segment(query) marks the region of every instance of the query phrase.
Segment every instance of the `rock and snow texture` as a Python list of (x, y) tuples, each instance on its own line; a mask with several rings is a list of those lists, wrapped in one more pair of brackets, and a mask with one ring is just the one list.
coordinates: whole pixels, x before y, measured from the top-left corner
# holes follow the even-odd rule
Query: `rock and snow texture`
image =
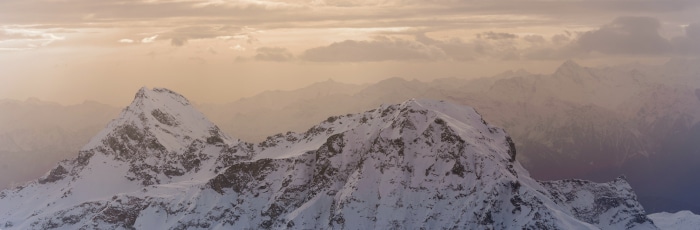
[[(74, 215), (81, 208), (95, 209), (96, 206), (118, 194), (125, 194), (146, 190), (148, 185), (183, 182), (188, 183), (207, 180), (216, 174), (217, 170), (224, 168), (226, 163), (242, 155), (248, 159), (247, 151), (232, 153), (231, 147), (242, 143), (223, 134), (200, 113), (192, 108), (183, 96), (165, 89), (150, 89), (143, 88), (137, 93), (133, 102), (114, 120), (82, 149), (76, 159), (62, 161), (44, 176), (35, 181), (14, 189), (0, 192), (0, 223), (0, 227), (17, 225), (19, 229), (40, 229), (58, 227), (84, 219), (74, 216), (59, 221), (50, 219), (58, 215)], [(83, 210), (82, 215), (86, 215), (88, 211)], [(239, 146), (243, 150), (247, 149), (243, 146)]]
[(637, 201), (635, 193), (627, 182), (624, 177), (620, 177), (613, 181), (608, 183), (596, 183), (588, 181), (575, 179), (569, 180), (553, 181), (541, 182), (543, 186), (549, 190), (555, 202), (569, 208), (570, 213), (580, 220), (597, 225), (598, 227), (606, 229), (629, 229), (633, 228), (638, 224), (648, 222), (649, 219), (645, 216), (644, 210)]
[(15, 229), (245, 229), (318, 229), (322, 228), (373, 229), (657, 229), (644, 213), (628, 183), (622, 178), (609, 183), (595, 183), (577, 180), (536, 182), (515, 159), (516, 150), (511, 139), (502, 129), (488, 125), (473, 108), (426, 100), (410, 100), (401, 104), (384, 106), (364, 113), (332, 117), (303, 133), (278, 134), (256, 145), (229, 138), (190, 105), (184, 97), (166, 89), (143, 89), (137, 93), (133, 103), (101, 133), (82, 149), (78, 158), (62, 162), (43, 177), (24, 186), (0, 192), (0, 228)]
[[(188, 100), (182, 96), (167, 89), (158, 88), (151, 90), (143, 88), (138, 91), (132, 104), (125, 109), (118, 118), (114, 120), (101, 132), (90, 141), (80, 152), (81, 157), (86, 158), (97, 153), (107, 155), (119, 162), (125, 162), (130, 165), (126, 178), (148, 185), (172, 182), (174, 178), (184, 177), (184, 179), (206, 179), (213, 174), (211, 170), (217, 167), (212, 164), (218, 164), (218, 169), (229, 160), (221, 161), (220, 157), (233, 157), (228, 147), (243, 143), (238, 140), (232, 139), (223, 133), (202, 114), (191, 106)], [(234, 155), (245, 157), (249, 157), (246, 151)]]
[(675, 213), (670, 213), (664, 212), (651, 214), (647, 216), (662, 230), (696, 230), (700, 228), (700, 215), (697, 215), (690, 211), (680, 211)]

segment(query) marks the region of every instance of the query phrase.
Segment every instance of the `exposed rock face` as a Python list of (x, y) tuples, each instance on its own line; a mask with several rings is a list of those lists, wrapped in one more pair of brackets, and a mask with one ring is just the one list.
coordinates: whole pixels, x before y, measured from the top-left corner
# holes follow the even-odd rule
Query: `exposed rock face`
[(648, 223), (649, 219), (645, 215), (643, 207), (637, 202), (637, 198), (632, 189), (623, 176), (614, 181), (607, 183), (597, 183), (581, 180), (568, 180), (541, 182), (543, 186), (549, 190), (555, 203), (572, 208), (568, 211), (578, 219), (595, 225), (601, 228), (608, 229), (630, 229), (641, 224)]
[(576, 180), (542, 182), (534, 181), (515, 159), (516, 151), (512, 140), (502, 129), (488, 125), (473, 108), (426, 100), (410, 100), (398, 105), (383, 106), (365, 113), (331, 117), (303, 133), (278, 134), (256, 145), (245, 143), (228, 137), (190, 106), (185, 97), (165, 89), (144, 89), (138, 92), (133, 103), (102, 132), (82, 149), (79, 158), (63, 162), (44, 177), (23, 187), (0, 192), (0, 223), (7, 223), (6, 228), (29, 229), (78, 228), (115, 229), (163, 229), (303, 229), (336, 228), (359, 229), (616, 229), (624, 228), (657, 229), (646, 216), (629, 185), (622, 179), (602, 184)]

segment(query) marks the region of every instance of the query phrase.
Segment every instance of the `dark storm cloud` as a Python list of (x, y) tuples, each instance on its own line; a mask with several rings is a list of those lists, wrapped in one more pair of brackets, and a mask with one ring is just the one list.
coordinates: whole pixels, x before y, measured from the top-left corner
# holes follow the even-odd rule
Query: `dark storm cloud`
[(583, 49), (587, 51), (596, 51), (607, 54), (638, 55), (657, 55), (670, 53), (673, 49), (669, 41), (660, 35), (659, 31), (661, 24), (657, 19), (649, 17), (621, 17), (616, 19), (611, 23), (604, 26), (599, 29), (583, 33), (578, 40), (578, 44)]
[(255, 60), (264, 61), (271, 61), (278, 62), (289, 61), (293, 59), (294, 58), (293, 54), (286, 49), (285, 48), (277, 47), (261, 47), (256, 49), (256, 51)]

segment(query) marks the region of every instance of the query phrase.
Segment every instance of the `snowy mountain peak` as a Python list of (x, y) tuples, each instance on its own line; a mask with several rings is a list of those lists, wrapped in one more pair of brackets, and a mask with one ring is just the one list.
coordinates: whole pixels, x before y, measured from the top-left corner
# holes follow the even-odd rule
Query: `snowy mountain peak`
[(139, 90), (135, 95), (135, 96), (134, 100), (143, 99), (166, 96), (184, 105), (188, 105), (191, 103), (185, 97), (173, 91), (166, 88), (153, 88), (152, 90), (147, 88), (148, 87), (143, 87), (139, 89)]
[(119, 117), (115, 119), (82, 149), (87, 150), (106, 145), (113, 147), (114, 152), (120, 152), (119, 148), (111, 145), (119, 140), (144, 141), (151, 142), (149, 147), (171, 151), (177, 151), (187, 146), (195, 139), (205, 140), (213, 136), (228, 142), (230, 138), (225, 135), (201, 113), (194, 108), (186, 98), (179, 94), (164, 88), (149, 89), (143, 86), (136, 94), (133, 102), (123, 110)]
[[(299, 134), (290, 133), (272, 136), (258, 145), (261, 149), (259, 154), (255, 155), (254, 159), (272, 158), (276, 159), (297, 156), (313, 149), (319, 148), (326, 139), (334, 135), (357, 136), (358, 139), (381, 139), (407, 142), (422, 139), (429, 141), (450, 142), (450, 144), (464, 144), (471, 139), (481, 139), (481, 142), (498, 143), (498, 150), (505, 146), (504, 151), (496, 151), (494, 147), (487, 147), (482, 144), (474, 147), (480, 149), (473, 154), (486, 155), (492, 159), (508, 164), (514, 160), (516, 152), (511, 138), (501, 129), (487, 124), (482, 118), (480, 114), (470, 107), (457, 105), (441, 101), (425, 99), (410, 99), (400, 104), (384, 105), (372, 110), (359, 114), (350, 114), (343, 116), (334, 116), (330, 117), (320, 124), (311, 128), (307, 132)], [(288, 151), (291, 145), (295, 145), (300, 142), (305, 145), (297, 145), (298, 149)], [(436, 140), (426, 140), (429, 138), (436, 138)], [(440, 135), (435, 137), (430, 135)]]
[[(579, 180), (540, 182), (534, 181), (516, 160), (514, 144), (503, 130), (487, 124), (473, 108), (439, 101), (411, 99), (400, 104), (384, 105), (364, 113), (330, 117), (325, 121), (301, 134), (290, 133), (273, 136), (258, 145), (260, 153), (255, 156), (252, 161), (235, 164), (208, 182), (207, 187), (224, 197), (241, 200), (241, 210), (232, 215), (247, 221), (231, 223), (231, 228), (292, 228), (297, 229), (342, 228), (375, 229), (407, 228), (516, 229), (655, 229), (624, 180), (600, 184)], [(257, 200), (267, 205), (256, 205), (243, 200)]]
[(152, 90), (145, 87), (141, 87), (134, 97), (134, 101), (142, 100), (146, 100), (155, 101), (161, 100), (164, 98), (169, 98), (169, 100), (175, 101), (185, 106), (190, 106), (190, 101), (186, 98), (178, 93), (174, 91), (164, 88), (153, 88)]
[[(227, 136), (201, 113), (195, 109), (185, 97), (168, 89), (160, 88), (149, 89), (144, 87), (137, 92), (132, 103), (122, 111), (120, 115), (112, 121), (86, 145), (81, 149), (76, 165), (83, 166), (90, 164), (89, 168), (106, 167), (122, 167), (125, 163), (127, 172), (119, 176), (146, 185), (163, 183), (192, 172), (197, 172), (206, 165), (208, 169), (215, 170), (214, 163), (222, 167), (219, 159), (226, 150), (221, 150), (242, 143)], [(109, 161), (95, 162), (94, 157), (111, 159)], [(223, 155), (227, 157), (235, 157), (232, 153)], [(82, 173), (75, 172), (76, 177)]]
[(0, 192), (0, 222), (13, 229), (123, 229), (441, 229), (655, 229), (624, 178), (607, 184), (577, 180), (539, 182), (533, 179), (515, 158), (515, 146), (504, 130), (490, 125), (472, 108), (439, 101), (411, 99), (400, 104), (386, 105), (362, 113), (331, 117), (303, 133), (278, 134), (256, 145), (230, 140), (179, 95), (168, 90), (142, 88), (131, 105), (70, 162), (64, 162), (38, 181), (21, 188)]
[[(515, 156), (516, 152), (514, 144), (511, 138), (502, 129), (489, 125), (476, 110), (467, 106), (462, 106), (442, 101), (429, 100), (423, 99), (411, 99), (399, 105), (401, 111), (409, 110), (426, 112), (434, 116), (432, 119), (434, 123), (443, 124), (451, 129), (454, 134), (465, 139), (479, 138), (494, 139), (504, 139), (503, 146), (507, 147), (507, 151), (490, 151), (501, 159), (511, 162), (515, 161)], [(504, 155), (500, 154), (508, 153)]]

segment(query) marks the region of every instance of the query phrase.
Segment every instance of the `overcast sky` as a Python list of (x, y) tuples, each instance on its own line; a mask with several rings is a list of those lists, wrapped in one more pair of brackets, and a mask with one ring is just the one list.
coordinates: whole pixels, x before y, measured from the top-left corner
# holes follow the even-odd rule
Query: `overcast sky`
[(287, 1), (259, 0), (0, 0), (0, 98), (24, 99), (31, 97), (68, 104), (94, 100), (120, 106), (128, 103), (140, 86), (171, 88), (198, 102), (222, 103), (253, 95), (264, 90), (292, 89), (328, 79), (350, 83), (368, 83), (391, 77), (425, 80), (446, 77), (480, 77), (520, 68), (535, 72), (549, 73), (564, 60), (572, 59), (588, 65), (634, 61), (657, 61), (675, 57), (696, 57), (700, 55), (700, 0), (376, 0), (293, 0)]

